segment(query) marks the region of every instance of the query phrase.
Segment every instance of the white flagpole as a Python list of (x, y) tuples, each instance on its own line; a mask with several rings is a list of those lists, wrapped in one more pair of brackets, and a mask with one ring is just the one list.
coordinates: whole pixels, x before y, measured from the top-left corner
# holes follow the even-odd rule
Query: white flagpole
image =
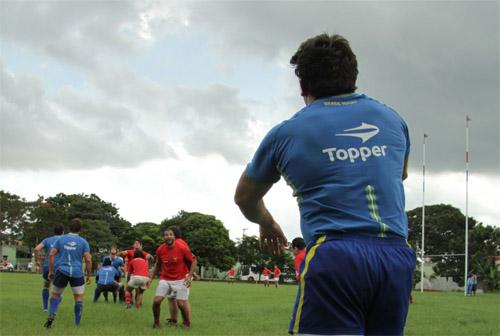
[(423, 140), (423, 157), (422, 163), (423, 161), (422, 168), (422, 182), (423, 180), (422, 187), (422, 226), (421, 249), (421, 280), (420, 291), (423, 292), (424, 280), (424, 267), (425, 261), (424, 262), (425, 251), (424, 253), (425, 245), (425, 164), (426, 152), (425, 150), (427, 134), (424, 133)]
[(465, 214), (465, 261), (464, 282), (464, 294), (467, 295), (467, 287), (468, 265), (468, 190), (469, 168), (469, 123), (470, 119), (469, 116), (466, 116), (466, 152), (465, 158), (466, 164), (465, 162), (466, 169), (465, 173), (466, 177), (466, 191)]

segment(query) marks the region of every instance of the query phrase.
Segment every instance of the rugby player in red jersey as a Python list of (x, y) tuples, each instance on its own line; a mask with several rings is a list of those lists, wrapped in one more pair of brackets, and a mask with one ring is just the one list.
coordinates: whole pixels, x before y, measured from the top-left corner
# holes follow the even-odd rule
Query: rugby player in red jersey
[[(156, 262), (150, 277), (152, 280), (160, 269), (160, 280), (155, 295), (153, 304), (154, 328), (160, 328), (160, 318), (161, 304), (166, 295), (170, 299), (176, 300), (183, 317), (183, 325), (190, 328), (190, 306), (188, 301), (189, 293), (189, 288), (193, 279), (193, 274), (196, 269), (197, 263), (187, 244), (178, 243), (175, 237), (174, 231), (169, 227), (164, 232), (164, 237), (165, 243), (159, 246), (156, 252)], [(170, 324), (176, 324), (177, 320), (171, 319)]]
[(133, 289), (136, 289), (136, 302), (135, 304), (136, 308), (140, 308), (142, 302), (143, 292), (147, 289), (150, 282), (149, 273), (149, 266), (143, 255), (142, 251), (138, 250), (135, 250), (134, 259), (129, 262), (129, 266), (128, 271), (131, 276), (130, 280), (127, 284), (127, 290), (125, 298), (127, 304), (127, 308), (131, 308), (131, 300), (130, 300)]
[(296, 237), (298, 238), (293, 239), (291, 244), (292, 248), (292, 252), (294, 256), (294, 262), (296, 273), (296, 277), (297, 283), (300, 279), (300, 267), (305, 257), (306, 253), (306, 247), (304, 239), (300, 237)]

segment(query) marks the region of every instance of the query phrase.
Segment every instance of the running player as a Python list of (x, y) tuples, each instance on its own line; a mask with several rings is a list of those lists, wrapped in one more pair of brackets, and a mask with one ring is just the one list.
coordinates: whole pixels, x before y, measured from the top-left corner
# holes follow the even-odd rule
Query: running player
[[(192, 282), (197, 263), (195, 258), (187, 245), (177, 244), (174, 232), (168, 227), (164, 232), (164, 238), (165, 242), (156, 250), (156, 262), (150, 277), (153, 280), (157, 273), (161, 268), (160, 279), (155, 295), (153, 306), (154, 321), (153, 328), (160, 328), (160, 319), (161, 303), (166, 295), (170, 299), (177, 300), (183, 319), (183, 326), (189, 328), (190, 326), (190, 306), (188, 301), (189, 293), (189, 288)], [(169, 323), (174, 325), (178, 322), (172, 319)]]
[[(40, 249), (45, 249), (45, 257), (43, 263), (43, 278), (44, 282), (42, 292), (42, 303), (43, 309), (46, 313), (48, 310), (49, 290), (51, 281), (48, 276), (49, 272), (49, 257), (51, 250), (55, 243), (63, 234), (64, 229), (62, 225), (56, 225), (54, 229), (54, 235), (50, 237), (45, 238), (42, 242), (37, 245), (34, 250), (35, 256), (38, 259)], [(54, 261), (54, 268), (57, 269), (58, 265), (59, 258), (57, 257)], [(38, 261), (37, 259), (37, 265), (40, 266)]]
[(308, 247), (300, 281), (299, 291), (289, 332), (304, 334), (328, 334), (335, 335), (356, 334), (401, 335), (404, 329), (416, 260), (414, 251), (406, 244), (408, 229), (402, 180), (406, 178), (410, 144), (407, 124), (396, 111), (363, 94), (355, 93), (358, 72), (356, 57), (346, 39), (338, 35), (321, 34), (302, 43), (290, 61), (298, 78), (302, 96), (306, 106), (292, 117), (276, 126), (266, 135), (239, 181), (235, 196), (235, 201), (247, 219), (260, 225), (261, 244), (267, 246), (273, 254), (281, 254), (288, 244), (282, 230), (265, 206), (263, 197), (282, 176), (292, 188), (299, 204), (302, 234)]
[[(85, 279), (82, 269), (82, 259), (85, 258), (87, 275), (86, 282), (90, 284), (91, 269), (92, 265), (90, 251), (88, 243), (85, 239), (79, 236), (81, 228), (81, 222), (79, 218), (75, 218), (70, 221), (69, 227), (70, 233), (62, 236), (55, 243), (49, 255), (49, 272), (48, 277), (53, 283), (52, 294), (50, 300), (49, 316), (44, 326), (47, 328), (51, 328), (56, 315), (61, 295), (68, 283), (69, 283), (73, 291), (75, 303), (74, 307), (75, 321), (76, 326), (80, 325), (83, 308), (83, 299)], [(59, 255), (59, 265), (58, 270), (54, 268), (55, 261), (57, 253)]]

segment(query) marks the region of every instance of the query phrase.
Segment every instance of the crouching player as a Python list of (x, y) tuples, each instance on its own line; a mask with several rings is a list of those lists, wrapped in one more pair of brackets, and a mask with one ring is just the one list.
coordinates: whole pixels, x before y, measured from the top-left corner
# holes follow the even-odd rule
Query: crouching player
[(125, 295), (125, 299), (127, 306), (127, 308), (131, 308), (131, 295), (133, 290), (136, 289), (136, 300), (135, 304), (136, 308), (140, 308), (142, 304), (142, 299), (144, 291), (148, 288), (150, 282), (149, 273), (149, 267), (148, 263), (145, 259), (142, 251), (136, 248), (134, 255), (134, 259), (128, 263), (128, 274), (130, 274), (130, 279), (127, 285), (127, 289)]
[[(167, 295), (170, 300), (177, 300), (179, 308), (183, 317), (183, 325), (188, 328), (190, 327), (190, 306), (188, 301), (189, 293), (189, 288), (192, 282), (197, 263), (187, 244), (180, 244), (176, 242), (175, 235), (171, 228), (167, 228), (164, 232), (164, 237), (165, 243), (159, 246), (156, 252), (156, 262), (150, 277), (153, 280), (161, 267), (160, 280), (155, 295), (153, 305), (154, 324), (153, 328), (160, 328), (160, 319), (161, 303)], [(175, 326), (177, 322), (174, 317), (168, 322)]]
[(107, 301), (107, 293), (112, 292), (114, 304), (117, 300), (118, 283), (116, 279), (119, 274), (116, 268), (112, 266), (112, 260), (108, 257), (103, 258), (103, 266), (98, 270), (96, 278), (97, 287), (95, 288), (93, 303), (96, 303), (101, 293), (104, 293), (105, 300)]

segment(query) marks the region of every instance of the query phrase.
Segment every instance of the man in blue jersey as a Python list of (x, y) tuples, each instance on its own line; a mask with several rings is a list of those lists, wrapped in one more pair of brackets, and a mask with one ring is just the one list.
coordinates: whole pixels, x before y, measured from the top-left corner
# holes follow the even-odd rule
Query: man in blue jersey
[[(48, 311), (49, 290), (50, 286), (50, 281), (48, 277), (49, 269), (49, 257), (51, 250), (55, 243), (63, 234), (64, 229), (62, 225), (56, 225), (54, 228), (54, 235), (46, 238), (40, 243), (36, 246), (34, 250), (35, 256), (38, 260), (38, 254), (41, 249), (45, 249), (45, 257), (43, 263), (43, 275), (44, 283), (42, 291), (42, 300), (43, 310)], [(58, 265), (58, 258), (56, 258), (54, 268), (57, 269)]]
[(103, 260), (103, 265), (98, 271), (96, 276), (96, 280), (97, 286), (94, 292), (94, 296), (93, 303), (96, 303), (101, 293), (105, 296), (107, 302), (107, 293), (111, 292), (113, 296), (113, 300), (116, 304), (118, 286), (117, 277), (119, 280), (119, 271), (112, 264), (111, 258), (107, 255)]
[(260, 242), (275, 254), (280, 254), (286, 246), (287, 242), (280, 226), (265, 207), (263, 197), (282, 176), (292, 188), (300, 209), (301, 230), (307, 246), (306, 256), (300, 274), (299, 289), (289, 332), (295, 334), (364, 335), (399, 335), (403, 333), (415, 264), (415, 254), (407, 244), (407, 218), (404, 209), (404, 193), (402, 181), (406, 178), (410, 144), (407, 126), (402, 118), (392, 109), (363, 94), (356, 93), (357, 61), (347, 40), (341, 36), (321, 34), (302, 43), (290, 62), (294, 67), (306, 106), (292, 117), (276, 126), (266, 135), (239, 181), (235, 195), (235, 201), (247, 219), (260, 225)]
[[(121, 283), (121, 279), (122, 277), (125, 273), (125, 264), (123, 258), (121, 258), (118, 254), (117, 248), (113, 245), (110, 250), (110, 253), (109, 258), (111, 259), (111, 263), (113, 267), (117, 270), (116, 280), (118, 284), (119, 301), (124, 303), (124, 295), (125, 293), (123, 284)], [(107, 301), (107, 292), (105, 292), (104, 295)]]
[[(85, 282), (82, 268), (82, 259), (85, 258), (87, 278), (86, 282), (90, 284), (91, 269), (92, 268), (90, 251), (88, 242), (83, 238), (78, 235), (81, 229), (81, 222), (79, 218), (75, 218), (70, 221), (69, 228), (70, 233), (59, 238), (55, 243), (49, 256), (49, 279), (52, 280), (53, 286), (50, 302), (49, 316), (44, 326), (51, 329), (59, 304), (59, 298), (69, 282), (73, 292), (75, 303), (74, 307), (75, 323), (79, 327), (83, 309), (83, 302), (84, 286)], [(57, 270), (54, 267), (54, 261), (57, 255), (59, 259), (59, 266)]]

